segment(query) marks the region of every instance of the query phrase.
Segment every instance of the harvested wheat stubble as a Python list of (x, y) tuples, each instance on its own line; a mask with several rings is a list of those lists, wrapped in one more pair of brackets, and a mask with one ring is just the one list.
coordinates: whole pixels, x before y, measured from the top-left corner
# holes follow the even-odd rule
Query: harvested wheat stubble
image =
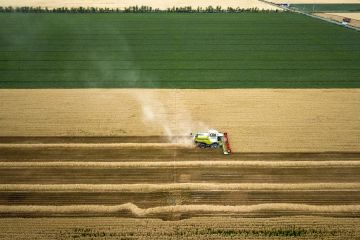
[(220, 183), (181, 183), (159, 184), (0, 184), (0, 191), (17, 191), (26, 192), (24, 191), (39, 192), (58, 191), (65, 192), (78, 191), (85, 192), (148, 192), (168, 191), (179, 190), (189, 190), (202, 191), (207, 190), (211, 191), (226, 190), (289, 190), (289, 191), (296, 190), (311, 190), (315, 191), (330, 190), (360, 190), (360, 183), (338, 183), (334, 182), (334, 183), (262, 183), (228, 183), (224, 184)]
[[(331, 190), (175, 190), (150, 192), (106, 191), (107, 192), (78, 191), (1, 191), (0, 198), (0, 205), (49, 205), (49, 204), (58, 206), (65, 205), (95, 204), (108, 205), (117, 205), (130, 202), (141, 208), (149, 208), (159, 206), (196, 204), (225, 205), (249, 205), (269, 203), (297, 203), (315, 205), (352, 205), (360, 203), (360, 191), (351, 189), (339, 190), (329, 189)], [(268, 216), (282, 215), (279, 211)]]
[(162, 148), (162, 149), (153, 148), (141, 149), (141, 151), (135, 151), (130, 148), (79, 148), (53, 148), (39, 147), (37, 148), (0, 148), (0, 162), (49, 162), (56, 161), (63, 162), (67, 161), (72, 162), (151, 162), (160, 161), (165, 162), (170, 161), (197, 161), (207, 159), (211, 159), (211, 161), (287, 161), (360, 161), (360, 153), (233, 153), (230, 155), (225, 155), (221, 154), (221, 150), (191, 148), (175, 149)]
[(46, 162), (0, 162), (0, 168), (42, 168), (40, 167), (49, 168), (63, 167), (80, 168), (121, 168), (125, 167), (152, 168), (156, 167), (157, 168), (162, 167), (166, 168), (173, 167), (225, 167), (233, 166), (256, 167), (300, 167), (304, 168), (319, 167), (355, 167), (360, 166), (360, 161), (174, 161), (170, 159), (166, 162), (161, 161), (151, 162), (62, 162), (58, 161)]
[[(359, 139), (360, 135), (360, 90), (356, 89), (236, 89), (201, 90), (111, 89), (80, 89), (11, 90), (1, 89), (0, 94), (0, 135), (5, 136), (152, 136), (165, 136), (164, 124), (168, 123), (170, 130), (177, 135), (186, 135), (193, 131), (202, 131), (207, 130), (198, 123), (203, 123), (209, 127), (228, 132), (233, 152), (291, 152), (360, 151)], [(159, 124), (147, 122), (144, 118), (141, 105), (135, 96), (149, 95), (163, 106), (162, 111), (157, 114), (168, 121)], [(180, 124), (188, 121), (190, 115), (192, 121), (186, 129), (178, 133)], [(213, 99), (223, 99), (225, 95), (227, 100), (214, 102)]]
[(142, 209), (131, 203), (127, 203), (125, 204), (109, 206), (105, 205), (77, 205), (55, 206), (47, 205), (49, 206), (39, 205), (0, 205), (0, 214), (13, 213), (61, 213), (65, 214), (78, 213), (100, 213), (104, 214), (109, 213), (117, 213), (123, 211), (128, 211), (137, 217), (141, 217), (152, 216), (157, 214), (172, 213), (190, 213), (194, 212), (211, 213), (247, 213), (265, 211), (286, 211), (308, 213), (339, 213), (360, 214), (360, 205), (312, 205), (302, 204), (280, 203), (273, 203), (252, 205), (234, 206), (212, 205), (184, 205), (164, 206)]
[(344, 12), (346, 13), (340, 12), (333, 12), (329, 14), (339, 15), (337, 16), (347, 17), (352, 19), (352, 21), (355, 20), (357, 20), (358, 25), (360, 25), (359, 23), (360, 19), (360, 12)]
[(48, 148), (100, 148), (154, 148), (169, 148), (173, 149), (180, 148), (191, 148), (195, 147), (191, 144), (171, 143), (60, 143), (38, 144), (29, 144), (31, 143), (23, 144), (24, 143), (14, 144), (0, 143), (0, 149), (3, 148), (37, 148), (41, 147)]
[(25, 184), (29, 183), (38, 184), (114, 184), (157, 183), (192, 182), (243, 183), (306, 183), (343, 182), (347, 183), (354, 182), (359, 182), (360, 174), (360, 166), (338, 167), (314, 166), (310, 168), (306, 167), (292, 167), (288, 168), (280, 167), (255, 167), (233, 166), (226, 167), (208, 166), (182, 167), (170, 166), (166, 167), (125, 167), (117, 168), (51, 167), (23, 168), (0, 168), (0, 183), (5, 184)]
[[(169, 143), (169, 138), (165, 136), (126, 136), (104, 136), (100, 137), (92, 136), (39, 136), (4, 136), (0, 136), (0, 143), (3, 144), (64, 144), (75, 144), (82, 143), (80, 144), (88, 143), (98, 144), (121, 143)], [(173, 136), (172, 139), (175, 139), (178, 143), (191, 139), (191, 136), (187, 135), (185, 136)]]

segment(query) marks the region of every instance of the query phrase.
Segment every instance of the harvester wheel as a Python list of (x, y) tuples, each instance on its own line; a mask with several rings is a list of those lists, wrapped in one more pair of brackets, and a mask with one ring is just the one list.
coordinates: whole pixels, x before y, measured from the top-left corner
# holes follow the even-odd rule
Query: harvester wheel
[(198, 143), (198, 147), (201, 148), (205, 148), (208, 146), (204, 143)]
[(212, 143), (210, 147), (214, 149), (218, 148), (219, 146), (219, 144), (217, 143), (213, 143), (213, 145)]

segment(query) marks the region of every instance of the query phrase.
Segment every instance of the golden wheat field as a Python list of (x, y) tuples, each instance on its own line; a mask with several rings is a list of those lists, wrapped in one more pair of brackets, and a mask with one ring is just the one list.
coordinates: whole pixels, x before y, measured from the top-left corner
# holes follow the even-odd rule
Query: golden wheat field
[(39, 218), (35, 219), (21, 218), (10, 218), (0, 219), (0, 237), (5, 240), (16, 239), (133, 239), (242, 239), (356, 239), (359, 235), (359, 219), (347, 218), (311, 217), (301, 216), (299, 217), (252, 218), (207, 217), (189, 219), (178, 221), (164, 221), (156, 219), (106, 218)]
[(0, 90), (0, 121), (1, 135), (6, 136), (163, 136), (169, 136), (171, 142), (174, 136), (189, 136), (191, 132), (202, 131), (212, 128), (228, 132), (234, 152), (313, 152), (336, 151), (360, 151), (360, 91), (356, 89), (337, 89), (333, 90), (311, 89), (307, 90), (301, 89), (275, 90), (265, 89), (185, 90), (154, 90), (114, 89), (104, 90), (100, 89), (60, 90)]

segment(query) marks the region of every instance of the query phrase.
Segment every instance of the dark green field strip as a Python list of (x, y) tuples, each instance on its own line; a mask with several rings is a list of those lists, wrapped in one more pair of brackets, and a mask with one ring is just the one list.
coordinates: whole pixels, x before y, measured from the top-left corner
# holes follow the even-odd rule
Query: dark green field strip
[(310, 12), (360, 12), (360, 4), (342, 4), (339, 3), (335, 4), (291, 4), (290, 7), (301, 11)]
[(269, 203), (296, 203), (317, 205), (360, 204), (360, 191), (328, 191), (324, 190), (318, 191), (246, 191), (213, 191), (175, 191), (155, 192), (146, 193), (142, 192), (60, 192), (0, 192), (0, 205), (50, 205), (90, 204), (113, 205), (131, 202), (142, 208), (177, 204), (201, 204), (224, 205), (247, 205)]
[[(225, 60), (221, 62), (204, 60), (190, 61), (183, 60), (176, 63), (171, 61), (164, 61), (161, 65), (157, 62), (151, 61), (144, 61), (141, 67), (135, 68), (131, 66), (129, 61), (122, 61), (117, 63), (116, 66), (107, 65), (107, 61), (97, 61), (97, 63), (104, 63), (104, 70), (110, 71), (133, 70), (141, 71), (144, 70), (150, 70), (154, 71), (159, 70), (196, 70), (203, 71), (226, 70), (305, 70), (331, 70), (334, 68), (341, 70), (360, 70), (360, 66), (359, 63), (346, 61), (340, 69), (337, 61), (304, 61), (301, 69), (297, 68), (297, 66), (291, 65), (286, 61), (266, 61), (260, 60), (256, 61), (232, 60)], [(58, 67), (59, 61), (5, 61), (0, 68), (0, 72), (26, 71), (30, 72), (35, 71), (92, 71), (91, 63), (84, 61), (67, 61), (63, 62), (61, 68)]]
[(0, 184), (15, 184), (19, 183), (26, 184), (107, 184), (156, 183), (192, 182), (231, 183), (312, 183), (334, 182), (334, 178), (338, 183), (357, 182), (360, 178), (360, 167), (266, 167), (243, 167), (235, 166), (221, 167), (214, 166), (210, 167), (136, 167), (108, 168), (77, 168), (73, 167), (39, 168), (0, 168)]
[[(106, 55), (102, 52), (94, 52), (90, 57), (87, 51), (76, 51), (76, 53), (71, 51), (39, 51), (33, 52), (27, 51), (23, 52), (19, 51), (2, 51), (0, 55), (1, 57), (0, 62), (1, 66), (5, 63), (11, 61), (25, 62), (38, 61), (44, 62), (51, 61), (58, 62), (59, 67), (68, 62), (95, 62), (104, 65), (104, 67), (116, 65), (126, 62), (131, 66), (136, 59), (138, 67), (149, 62), (154, 62), (161, 65), (165, 62), (170, 62), (174, 64), (185, 61), (204, 61), (209, 63), (214, 62), (220, 63), (224, 61), (238, 61), (243, 62), (248, 61), (252, 62), (265, 61), (296, 62), (300, 64), (309, 61), (325, 62), (330, 61), (341, 62), (343, 66), (354, 61), (359, 55), (360, 51), (338, 51), (334, 50), (330, 51), (292, 51), (292, 55), (289, 55), (287, 51), (276, 51), (272, 50), (266, 51), (244, 50), (241, 59), (231, 51), (201, 51), (201, 55), (195, 54), (191, 51), (183, 51), (179, 52), (175, 55), (170, 51), (157, 52), (157, 55), (149, 54), (136, 58), (134, 56), (127, 58), (119, 59), (120, 52), (108, 51)], [(154, 53), (150, 51), (148, 53)]]
[(353, 88), (360, 87), (360, 34), (354, 31), (296, 14), (288, 13), (205, 14), (165, 14), (0, 14), (0, 88), (112, 88), (116, 87), (125, 88), (255, 88)]
[[(261, 43), (237, 44), (218, 44), (200, 45), (200, 42), (198, 47), (193, 44), (181, 44), (181, 52), (191, 52), (200, 53), (206, 51), (227, 51), (229, 52), (234, 51), (238, 52), (269, 51), (300, 51), (305, 52), (314, 51), (318, 52), (331, 50), (342, 51), (348, 51), (353, 50), (359, 51), (360, 47), (351, 43), (328, 44), (328, 43), (312, 45), (301, 43), (279, 43), (275, 44)], [(174, 50), (173, 44), (161, 44), (157, 45), (151, 44), (139, 44), (134, 46), (137, 50), (133, 50), (133, 54), (142, 54), (146, 53), (159, 52), (160, 55), (167, 55), (174, 54)], [(44, 43), (53, 51), (57, 52), (67, 51), (71, 52), (86, 51), (90, 48), (96, 47), (99, 44), (89, 44), (85, 47), (83, 43), (75, 44), (60, 44)], [(34, 46), (29, 49), (28, 46), (18, 45), (18, 46), (6, 47), (0, 47), (0, 51), (30, 51), (34, 52), (43, 50), (43, 46)], [(118, 52), (118, 54), (127, 54), (117, 43), (104, 46), (101, 51), (106, 52)]]
[[(99, 88), (103, 87), (110, 88), (115, 86), (119, 87), (128, 88), (144, 87), (149, 88), (171, 88), (173, 87), (186, 88), (191, 85), (203, 88), (217, 88), (221, 86), (223, 88), (244, 87), (262, 87), (289, 88), (293, 87), (300, 88), (313, 88), (311, 87), (325, 88), (329, 87), (336, 88), (355, 88), (360, 87), (360, 71), (356, 69), (327, 69), (329, 70), (313, 69), (309, 70), (291, 69), (252, 69), (230, 70), (175, 70), (171, 71), (167, 70), (135, 70), (100, 71), (96, 70), (88, 71), (63, 71), (59, 70), (53, 71), (34, 70), (34, 71), (2, 71), (0, 84), (5, 88), (15, 88), (14, 83), (25, 88), (49, 88), (53, 87), (60, 88), (96, 87)], [(317, 78), (320, 71), (322, 79)], [(82, 79), (82, 81), (74, 81), (74, 79)]]

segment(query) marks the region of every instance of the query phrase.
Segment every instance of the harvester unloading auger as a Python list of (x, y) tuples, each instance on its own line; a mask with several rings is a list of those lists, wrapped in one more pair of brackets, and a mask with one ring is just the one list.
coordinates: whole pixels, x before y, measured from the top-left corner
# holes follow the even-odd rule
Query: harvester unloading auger
[(223, 151), (224, 154), (228, 154), (231, 153), (231, 148), (229, 142), (228, 135), (226, 132), (224, 133), (219, 132), (215, 130), (209, 130), (208, 132), (202, 133), (194, 133), (196, 134), (190, 133), (193, 137), (194, 143), (200, 148), (217, 148), (222, 147)]

